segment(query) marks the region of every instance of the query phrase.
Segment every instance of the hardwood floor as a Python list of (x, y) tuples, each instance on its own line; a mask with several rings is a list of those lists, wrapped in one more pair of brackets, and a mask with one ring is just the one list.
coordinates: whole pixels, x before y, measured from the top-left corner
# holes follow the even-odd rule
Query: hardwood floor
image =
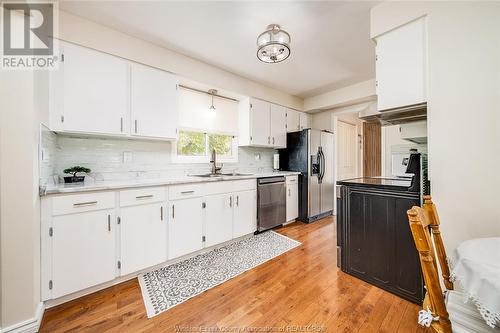
[(40, 332), (207, 332), (238, 332), (238, 328), (254, 329), (261, 328), (260, 332), (278, 331), (283, 327), (285, 332), (386, 332), (429, 332), (417, 325), (418, 306), (341, 272), (336, 265), (336, 249), (335, 226), (333, 218), (327, 218), (311, 224), (293, 223), (276, 231), (299, 241), (302, 245), (193, 298), (151, 319), (147, 319), (139, 285), (136, 279), (112, 287), (50, 309), (45, 312)]

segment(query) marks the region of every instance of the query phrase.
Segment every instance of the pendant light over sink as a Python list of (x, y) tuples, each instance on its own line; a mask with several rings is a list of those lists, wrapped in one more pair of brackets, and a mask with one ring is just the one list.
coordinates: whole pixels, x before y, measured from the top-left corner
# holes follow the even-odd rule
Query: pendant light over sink
[(210, 116), (215, 117), (216, 115), (216, 109), (214, 105), (214, 95), (217, 95), (217, 90), (213, 89), (209, 89), (211, 90), (208, 90), (208, 94), (212, 95), (211, 96), (211, 106), (209, 108), (209, 112)]
[(290, 44), (291, 40), (290, 36), (286, 31), (281, 29), (280, 25), (276, 24), (272, 24), (267, 27), (267, 30), (259, 35), (257, 39), (257, 47), (258, 45), (257, 55), (258, 59), (266, 63), (277, 63), (286, 60), (290, 55)]

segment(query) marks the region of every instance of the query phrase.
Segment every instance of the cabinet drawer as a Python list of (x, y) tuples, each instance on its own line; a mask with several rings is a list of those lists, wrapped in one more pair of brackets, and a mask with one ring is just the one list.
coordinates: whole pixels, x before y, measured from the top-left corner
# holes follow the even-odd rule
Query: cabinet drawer
[(298, 175), (294, 175), (292, 176), (286, 176), (286, 184), (289, 185), (293, 185), (298, 183)]
[(232, 188), (232, 192), (246, 191), (249, 190), (256, 190), (257, 186), (257, 180), (255, 179), (248, 179), (246, 180), (238, 180), (233, 182)]
[(150, 188), (145, 188), (126, 190), (120, 191), (120, 206), (123, 207), (127, 206), (138, 205), (148, 203), (161, 202), (166, 200), (166, 187), (148, 187)]
[(178, 185), (170, 186), (168, 191), (169, 195), (169, 200), (185, 199), (186, 198), (197, 197), (205, 195), (205, 188), (204, 184), (186, 184), (182, 185)]
[(211, 195), (227, 193), (233, 192), (234, 185), (235, 181), (219, 181), (215, 182), (205, 183), (205, 195)]
[(94, 193), (60, 196), (52, 198), (52, 216), (83, 212), (114, 208), (115, 206), (115, 192), (103, 192), (99, 193)]

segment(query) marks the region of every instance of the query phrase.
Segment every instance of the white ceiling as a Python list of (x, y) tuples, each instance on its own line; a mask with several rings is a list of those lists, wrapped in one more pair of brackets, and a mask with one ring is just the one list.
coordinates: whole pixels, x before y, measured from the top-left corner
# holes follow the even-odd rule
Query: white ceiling
[[(375, 77), (375, 59), (374, 45), (369, 36), (369, 10), (378, 2), (372, 1), (313, 1), (293, 2), (277, 1), (273, 2), (207, 1), (200, 2), (142, 1), (60, 1), (60, 8), (64, 10), (142, 39), (158, 44), (226, 70), (291, 94), (304, 98), (366, 80)], [(264, 64), (256, 58), (256, 37), (271, 23), (278, 23), (291, 34), (291, 57), (284, 62), (276, 64)]]

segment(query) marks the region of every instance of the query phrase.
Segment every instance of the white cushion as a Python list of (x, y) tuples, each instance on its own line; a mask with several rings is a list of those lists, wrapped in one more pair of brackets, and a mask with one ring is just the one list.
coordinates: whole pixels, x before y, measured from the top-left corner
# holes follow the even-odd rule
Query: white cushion
[(448, 291), (446, 299), (446, 307), (448, 311), (450, 320), (452, 324), (453, 333), (480, 333), (484, 332), (489, 333), (500, 333), (500, 328), (492, 328), (486, 324), (486, 323), (479, 312), (475, 304), (471, 301), (464, 302), (465, 299), (463, 293), (456, 291)]

